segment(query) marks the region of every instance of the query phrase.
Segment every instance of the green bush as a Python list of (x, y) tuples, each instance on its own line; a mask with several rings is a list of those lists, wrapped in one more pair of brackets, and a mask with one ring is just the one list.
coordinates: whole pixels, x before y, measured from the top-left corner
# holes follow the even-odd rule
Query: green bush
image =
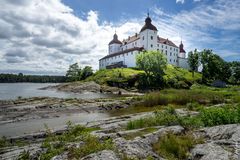
[(28, 151), (23, 150), (25, 151), (21, 152), (18, 158), (18, 160), (27, 160), (31, 159), (30, 156), (30, 152)]
[(239, 106), (235, 108), (227, 106), (220, 108), (217, 107), (213, 108), (203, 109), (200, 114), (200, 118), (204, 124), (206, 126), (210, 126), (226, 124), (230, 124), (239, 123), (240, 121), (240, 108)]
[(153, 149), (160, 155), (167, 159), (186, 159), (188, 158), (190, 149), (193, 148), (194, 145), (200, 142), (199, 140), (195, 140), (193, 136), (194, 135), (189, 134), (183, 135), (175, 135), (171, 133), (168, 133), (160, 138), (160, 139), (157, 143), (153, 145)]

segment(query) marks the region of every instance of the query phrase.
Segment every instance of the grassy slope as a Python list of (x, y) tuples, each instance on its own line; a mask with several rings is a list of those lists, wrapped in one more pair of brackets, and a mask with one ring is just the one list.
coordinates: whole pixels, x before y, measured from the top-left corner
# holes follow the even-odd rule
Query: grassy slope
[[(132, 69), (130, 68), (118, 68), (116, 69), (100, 70), (96, 72), (93, 76), (89, 77), (86, 81), (94, 81), (100, 84), (106, 84), (108, 80), (109, 81), (120, 82), (125, 82), (132, 79), (137, 75), (142, 74), (144, 74), (144, 71)], [(195, 73), (195, 77), (193, 79), (192, 74), (192, 73), (185, 69), (177, 67), (171, 66), (173, 65), (168, 65), (166, 71), (165, 70), (166, 76), (165, 74), (164, 79), (168, 80), (171, 79), (182, 79), (190, 81), (194, 81), (201, 78), (201, 74), (199, 73)]]
[(194, 77), (192, 77), (192, 73), (186, 69), (181, 68), (173, 66), (173, 65), (168, 64), (166, 71), (165, 70), (166, 76), (165, 74), (164, 79), (169, 80), (169, 79), (173, 79), (177, 77), (185, 79), (189, 81), (194, 81), (200, 79), (201, 79), (201, 75), (200, 73), (196, 73), (196, 71)]
[(85, 81), (94, 81), (100, 84), (106, 84), (107, 82), (107, 81), (124, 82), (129, 80), (133, 78), (137, 75), (139, 74), (143, 74), (145, 72), (143, 71), (137, 70), (129, 68), (118, 68), (114, 69), (106, 69), (97, 71), (94, 75), (86, 79), (88, 80)]

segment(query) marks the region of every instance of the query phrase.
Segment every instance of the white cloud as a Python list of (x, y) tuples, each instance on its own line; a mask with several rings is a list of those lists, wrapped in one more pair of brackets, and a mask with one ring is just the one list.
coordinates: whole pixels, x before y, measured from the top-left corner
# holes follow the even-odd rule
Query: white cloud
[(184, 0), (176, 0), (176, 3), (180, 3), (182, 4), (186, 1)]
[[(0, 67), (0, 71), (9, 71), (18, 69), (21, 70), (29, 70), (29, 72), (48, 72), (59, 74), (63, 74), (71, 63), (78, 62), (83, 62), (82, 65), (92, 65), (96, 70), (98, 67), (98, 59), (107, 54), (107, 43), (111, 40), (114, 29), (113, 25), (106, 22), (99, 24), (98, 19), (98, 13), (94, 11), (89, 11), (85, 20), (75, 16), (72, 9), (65, 5), (59, 0), (41, 0), (29, 1), (25, 0), (21, 1), (7, 0), (2, 0), (0, 3), (1, 8), (0, 13), (0, 54), (1, 60)], [(136, 30), (136, 26), (139, 26), (134, 23), (129, 22), (116, 29), (120, 32), (120, 37), (125, 37), (130, 34), (129, 29)]]
[[(223, 57), (227, 57), (232, 56), (232, 53), (240, 55), (239, 51), (231, 51), (235, 48), (235, 50), (240, 46), (240, 42), (239, 41), (240, 35), (235, 33), (240, 33), (240, 14), (239, 9), (240, 5), (240, 1), (236, 0), (228, 1), (223, 0), (219, 0), (210, 5), (202, 4), (190, 11), (182, 11), (175, 15), (164, 14), (163, 16), (159, 15), (156, 8), (154, 9), (156, 14), (155, 19), (159, 30), (159, 34), (164, 37), (168, 37), (176, 43), (178, 43), (180, 39), (180, 36), (182, 36), (185, 46), (188, 51), (195, 49), (193, 48), (203, 49), (207, 46), (211, 46), (219, 55)], [(218, 36), (213, 32), (217, 32)]]
[[(84, 65), (92, 65), (94, 69), (98, 69), (98, 60), (107, 54), (107, 45), (111, 38), (116, 28), (120, 40), (134, 34), (140, 30), (144, 22), (144, 16), (140, 19), (132, 19), (123, 21), (119, 19), (119, 23), (114, 24), (107, 22), (99, 22), (97, 11), (89, 11), (86, 16), (86, 19), (82, 19), (74, 15), (73, 10), (64, 4), (59, 0), (36, 0), (32, 1), (24, 0), (19, 1), (11, 0), (1, 0), (0, 3), (1, 8), (0, 13), (0, 72), (5, 71), (21, 71), (27, 71), (30, 73), (39, 73), (64, 74), (70, 64), (78, 62)], [(160, 36), (171, 39), (178, 45), (182, 36), (185, 46), (188, 51), (195, 48), (202, 49), (206, 47), (203, 45), (207, 43), (216, 45), (219, 49), (224, 48), (224, 52), (220, 52), (220, 55), (226, 57), (230, 55), (223, 44), (228, 44), (233, 47), (232, 42), (234, 42), (236, 46), (240, 44), (238, 35), (232, 36), (224, 36), (220, 39), (210, 34), (211, 28), (219, 30), (230, 31), (239, 31), (240, 25), (239, 19), (240, 15), (239, 9), (240, 3), (238, 0), (230, 1), (219, 0), (211, 6), (201, 5), (195, 8), (191, 11), (183, 11), (174, 15), (165, 13), (162, 9), (156, 8), (152, 9), (154, 13), (152, 16), (153, 22), (158, 28)], [(230, 52), (235, 56), (238, 52)]]

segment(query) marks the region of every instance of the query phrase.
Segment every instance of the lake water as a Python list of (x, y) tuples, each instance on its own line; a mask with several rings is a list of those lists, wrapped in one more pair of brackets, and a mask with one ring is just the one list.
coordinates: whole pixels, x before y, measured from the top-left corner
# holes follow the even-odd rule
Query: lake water
[(68, 121), (70, 121), (74, 124), (85, 124), (88, 122), (90, 122), (104, 119), (109, 117), (110, 116), (106, 113), (100, 113), (97, 112), (93, 113), (82, 113), (67, 115), (55, 118), (37, 119), (12, 123), (11, 123), (0, 125), (0, 137), (3, 136), (7, 137), (20, 136), (31, 133), (34, 133), (45, 130), (45, 125), (46, 125), (51, 129), (58, 130), (56, 129), (61, 129), (65, 126)]
[(75, 98), (88, 99), (101, 98), (105, 98), (110, 97), (110, 95), (98, 93), (86, 93), (82, 94), (72, 93), (61, 92), (54, 90), (40, 90), (39, 88), (47, 87), (48, 86), (52, 85), (56, 85), (58, 84), (50, 83), (0, 83), (0, 100), (4, 100), (15, 99), (19, 97), (25, 98), (32, 97), (48, 97), (67, 98)]
[[(44, 130), (44, 124), (47, 124), (48, 127), (52, 129), (59, 129), (63, 127), (68, 121), (75, 123), (85, 123), (102, 119), (109, 117), (110, 116), (106, 113), (91, 112), (93, 113), (79, 113), (67, 115), (63, 115), (59, 117), (54, 118), (36, 119), (25, 121), (10, 123), (0, 125), (0, 137), (3, 136), (9, 137), (10, 136), (16, 136), (23, 135), (28, 133), (32, 133)], [(54, 90), (40, 90), (39, 88), (46, 87), (50, 85), (58, 85), (51, 83), (0, 83), (0, 100), (4, 100), (15, 99), (19, 97), (27, 98), (30, 97), (46, 97), (69, 98), (75, 98), (88, 99), (101, 98), (112, 97), (113, 95), (104, 94), (98, 93), (86, 93), (82, 94), (72, 93), (61, 92)]]

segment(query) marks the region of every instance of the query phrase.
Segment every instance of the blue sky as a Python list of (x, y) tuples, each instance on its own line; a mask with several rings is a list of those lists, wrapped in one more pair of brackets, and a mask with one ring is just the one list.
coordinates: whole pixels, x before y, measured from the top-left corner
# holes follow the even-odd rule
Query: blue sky
[(1, 0), (0, 3), (1, 8), (0, 13), (0, 72), (16, 73), (21, 72), (28, 74), (57, 74), (63, 75), (70, 64), (77, 62), (82, 66), (91, 65), (94, 69), (98, 69), (98, 60), (107, 54), (108, 45), (116, 29), (120, 40), (139, 32), (144, 23), (148, 9), (153, 22), (152, 22), (158, 29), (158, 33), (160, 37), (171, 39), (178, 46), (182, 38), (186, 51), (188, 52), (196, 48), (200, 50), (205, 48), (209, 48), (228, 61), (240, 61), (240, 0), (31, 0)]

